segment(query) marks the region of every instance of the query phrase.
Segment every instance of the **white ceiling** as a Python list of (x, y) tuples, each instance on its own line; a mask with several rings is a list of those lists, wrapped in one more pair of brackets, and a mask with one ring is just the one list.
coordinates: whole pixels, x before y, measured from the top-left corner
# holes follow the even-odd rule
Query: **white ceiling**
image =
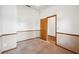
[(42, 10), (53, 6), (55, 5), (31, 5), (30, 4), (31, 8), (39, 10)]

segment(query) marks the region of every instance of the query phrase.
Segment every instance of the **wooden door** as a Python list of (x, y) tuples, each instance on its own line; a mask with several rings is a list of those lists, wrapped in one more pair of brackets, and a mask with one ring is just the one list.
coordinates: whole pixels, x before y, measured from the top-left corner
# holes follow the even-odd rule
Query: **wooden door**
[(48, 39), (47, 38), (47, 25), (48, 21), (47, 23), (48, 19), (46, 18), (42, 19), (41, 18), (40, 27), (40, 38), (44, 40)]

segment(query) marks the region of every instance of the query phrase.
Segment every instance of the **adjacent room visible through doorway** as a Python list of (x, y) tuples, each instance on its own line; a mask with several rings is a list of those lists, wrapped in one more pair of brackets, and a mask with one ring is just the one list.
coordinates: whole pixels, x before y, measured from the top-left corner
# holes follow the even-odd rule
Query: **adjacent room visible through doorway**
[(52, 15), (54, 16), (49, 16), (45, 18), (41, 19), (41, 21), (40, 26), (41, 24), (40, 31), (40, 35), (41, 39), (42, 39), (51, 43), (52, 43), (53, 40), (56, 44), (56, 36), (57, 28), (56, 30), (57, 26), (56, 27), (57, 23), (57, 20), (56, 15)]
[(54, 43), (52, 42), (53, 40), (56, 44), (56, 35), (57, 29), (56, 31), (57, 25), (56, 27), (57, 23), (57, 20), (55, 14), (54, 16), (48, 17), (48, 21), (47, 32), (47, 39), (50, 43)]

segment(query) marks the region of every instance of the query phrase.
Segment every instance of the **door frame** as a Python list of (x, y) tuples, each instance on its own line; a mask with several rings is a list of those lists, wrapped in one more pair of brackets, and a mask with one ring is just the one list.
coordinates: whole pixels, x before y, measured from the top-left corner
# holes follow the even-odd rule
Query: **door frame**
[[(52, 15), (50, 16), (44, 17), (48, 19), (48, 18), (55, 17), (55, 32), (56, 42), (57, 44), (57, 15)], [(47, 28), (48, 30), (48, 26), (47, 24)], [(43, 17), (42, 19), (44, 19)], [(48, 20), (47, 19), (47, 21), (48, 21)], [(47, 32), (47, 34), (48, 34), (48, 33)]]

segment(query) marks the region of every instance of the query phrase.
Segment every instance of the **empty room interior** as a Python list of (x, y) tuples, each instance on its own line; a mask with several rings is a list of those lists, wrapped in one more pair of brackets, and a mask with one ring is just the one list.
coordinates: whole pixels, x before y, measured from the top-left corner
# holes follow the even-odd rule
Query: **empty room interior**
[(79, 6), (77, 5), (0, 5), (0, 54), (78, 54), (79, 52)]

